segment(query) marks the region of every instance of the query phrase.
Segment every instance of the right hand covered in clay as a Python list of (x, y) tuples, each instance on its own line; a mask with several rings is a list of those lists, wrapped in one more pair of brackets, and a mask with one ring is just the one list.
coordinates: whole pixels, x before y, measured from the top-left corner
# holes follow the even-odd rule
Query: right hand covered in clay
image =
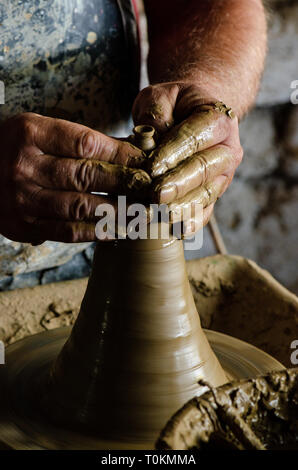
[[(182, 208), (190, 208), (190, 217), (184, 221), (184, 236), (190, 236), (208, 222), (216, 201), (224, 192), (232, 181), (236, 168), (240, 164), (243, 153), (239, 138), (238, 120), (232, 110), (216, 99), (212, 98), (206, 90), (190, 83), (178, 82), (170, 82), (149, 86), (140, 92), (134, 104), (133, 113), (135, 123), (151, 125), (157, 130), (159, 136), (158, 147), (149, 155), (149, 173), (153, 180), (153, 188), (152, 195), (154, 202), (168, 204), (172, 222), (181, 221)], [(201, 204), (203, 208), (203, 220), (200, 212), (192, 211), (195, 204)]]
[(151, 180), (145, 171), (138, 169), (144, 158), (142, 151), (130, 144), (104, 135), (87, 127), (63, 120), (46, 117), (31, 113), (23, 113), (3, 122), (0, 128), (0, 137), (2, 145), (0, 185), (1, 208), (0, 234), (12, 240), (37, 244), (45, 240), (69, 242), (95, 241), (95, 210), (98, 204), (106, 202), (116, 205), (112, 198), (91, 194), (91, 192), (102, 192), (114, 195), (127, 194), (149, 184)]

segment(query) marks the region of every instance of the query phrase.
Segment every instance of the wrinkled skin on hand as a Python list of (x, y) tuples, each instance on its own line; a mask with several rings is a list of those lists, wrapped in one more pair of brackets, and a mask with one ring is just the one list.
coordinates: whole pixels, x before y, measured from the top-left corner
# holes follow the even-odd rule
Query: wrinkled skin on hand
[[(111, 138), (84, 126), (63, 120), (50, 118), (31, 113), (21, 114), (1, 123), (0, 134), (2, 145), (0, 185), (1, 208), (0, 233), (12, 240), (37, 244), (47, 240), (71, 242), (95, 241), (95, 209), (101, 203), (111, 203), (117, 212), (116, 195), (125, 194), (138, 201), (145, 196), (148, 202), (168, 203), (172, 222), (177, 222), (181, 216), (180, 208), (192, 207), (197, 203), (204, 205), (203, 220), (197, 218), (197, 211), (190, 211), (190, 218), (186, 221), (184, 235), (191, 235), (209, 220), (215, 202), (229, 186), (242, 157), (242, 150), (240, 145), (237, 118), (232, 119), (214, 105), (217, 101), (201, 88), (181, 82), (150, 86), (141, 91), (136, 99), (133, 110), (135, 124), (151, 124), (158, 132), (158, 146), (146, 159), (142, 151), (128, 142)], [(90, 192), (105, 192), (108, 196), (95, 195)], [(150, 175), (140, 168), (145, 168)]]
[[(117, 209), (112, 195), (131, 194), (149, 185), (152, 181), (146, 172), (138, 168), (144, 162), (144, 155), (141, 150), (129, 143), (108, 137), (84, 126), (63, 120), (50, 118), (31, 113), (24, 113), (5, 121), (0, 127), (0, 137), (2, 145), (0, 182), (0, 233), (12, 240), (37, 244), (45, 240), (69, 242), (95, 241), (95, 210), (99, 203), (110, 203)], [(91, 194), (92, 191), (109, 193), (109, 197)]]
[(231, 183), (236, 169), (242, 160), (243, 152), (240, 144), (239, 135), (238, 120), (229, 109), (219, 103), (202, 88), (182, 82), (170, 82), (147, 87), (140, 92), (134, 103), (133, 114), (135, 124), (145, 124), (153, 126), (157, 130), (159, 138), (158, 146), (149, 156), (149, 174), (153, 178), (152, 201), (168, 204), (173, 220), (177, 221), (177, 215), (180, 208), (193, 205), (199, 203), (203, 204), (203, 221), (196, 216), (196, 211), (192, 211), (189, 220), (184, 220), (186, 228), (184, 235), (191, 235), (207, 223), (212, 213), (215, 202), (225, 191)]

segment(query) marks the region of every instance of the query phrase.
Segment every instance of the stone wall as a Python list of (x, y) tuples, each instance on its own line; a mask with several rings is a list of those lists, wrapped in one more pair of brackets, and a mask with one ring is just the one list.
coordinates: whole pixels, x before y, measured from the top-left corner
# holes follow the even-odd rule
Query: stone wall
[[(298, 91), (298, 0), (266, 0), (268, 20), (268, 50), (265, 69), (255, 107), (240, 124), (241, 141), (244, 149), (244, 158), (229, 189), (217, 204), (214, 210), (229, 253), (238, 254), (252, 259), (272, 273), (274, 277), (291, 290), (298, 293), (298, 113), (298, 105), (291, 104), (291, 96), (295, 90), (291, 86), (296, 79)], [(214, 248), (208, 229), (204, 229), (204, 246), (199, 252), (186, 252), (186, 259), (214, 254)]]
[[(291, 103), (291, 83), (298, 79), (298, 0), (268, 0), (269, 48), (264, 76), (255, 107), (241, 124), (241, 138), (245, 153), (244, 159), (230, 188), (216, 206), (216, 215), (229, 252), (251, 258), (267, 269), (282, 283), (294, 292), (298, 292), (298, 197), (298, 106)], [(87, 244), (67, 245), (47, 242), (41, 247), (34, 247), (8, 241), (0, 237), (0, 290), (12, 289), (85, 276), (89, 273), (93, 247)], [(204, 248), (190, 257), (205, 256), (214, 252), (208, 231), (205, 229)], [(145, 21), (142, 15), (142, 29), (145, 29)], [(142, 83), (146, 83), (145, 73)]]
[(233, 183), (216, 208), (216, 215), (228, 248), (230, 252), (251, 258), (267, 269), (282, 283), (294, 292), (298, 292), (298, 118), (298, 105), (291, 104), (291, 95), (295, 90), (290, 86), (296, 79), (298, 91), (298, 0), (272, 0), (267, 2), (269, 9), (269, 47), (264, 75), (255, 108), (240, 124), (241, 139), (244, 150), (244, 158)]

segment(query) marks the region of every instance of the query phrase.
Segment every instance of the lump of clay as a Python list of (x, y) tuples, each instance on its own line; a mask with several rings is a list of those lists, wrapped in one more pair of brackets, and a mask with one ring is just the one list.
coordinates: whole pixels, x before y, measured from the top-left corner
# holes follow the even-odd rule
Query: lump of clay
[(209, 450), (217, 449), (246, 450), (293, 450), (298, 448), (298, 368), (274, 372), (257, 378), (230, 383), (210, 390), (204, 394), (189, 401), (171, 419), (163, 430), (156, 445), (157, 449), (188, 450), (192, 449)]

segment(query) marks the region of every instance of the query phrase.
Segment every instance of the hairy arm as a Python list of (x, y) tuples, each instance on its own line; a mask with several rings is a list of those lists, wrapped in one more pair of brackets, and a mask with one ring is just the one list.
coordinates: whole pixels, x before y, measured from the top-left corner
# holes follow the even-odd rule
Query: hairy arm
[(178, 81), (188, 82), (198, 86), (210, 95), (232, 106), (240, 119), (253, 103), (258, 87), (263, 67), (266, 50), (266, 19), (262, 0), (144, 0), (148, 23), (148, 30), (150, 47), (148, 61), (149, 78), (151, 83)]
[[(149, 46), (148, 68), (151, 85), (141, 90), (134, 103), (133, 110), (134, 123), (154, 126), (157, 133), (158, 147), (149, 155), (148, 166), (152, 182), (152, 200), (167, 204), (174, 219), (178, 213), (185, 229), (184, 236), (192, 234), (209, 221), (215, 202), (229, 187), (243, 154), (240, 142), (238, 121), (253, 104), (263, 68), (266, 46), (266, 20), (262, 0), (144, 0), (148, 20)], [(203, 219), (196, 211), (181, 219), (181, 209), (187, 207), (192, 210), (199, 205), (203, 206)]]

